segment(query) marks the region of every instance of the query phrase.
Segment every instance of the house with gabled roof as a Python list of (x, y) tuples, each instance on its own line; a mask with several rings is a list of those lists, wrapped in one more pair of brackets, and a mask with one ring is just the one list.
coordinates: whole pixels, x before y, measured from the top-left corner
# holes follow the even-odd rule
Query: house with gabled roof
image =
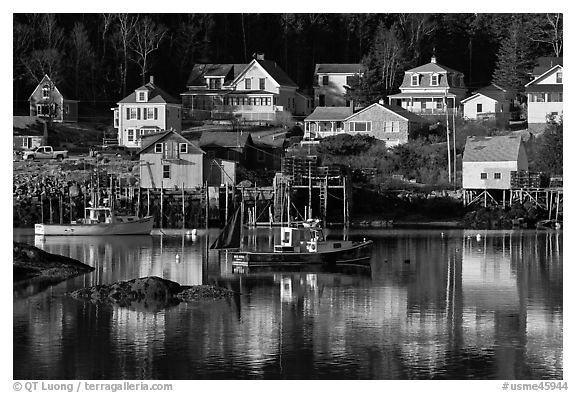
[(47, 144), (45, 137), (47, 133), (47, 126), (46, 121), (36, 116), (13, 116), (13, 150), (17, 151), (22, 150), (30, 149)]
[(346, 89), (351, 86), (353, 78), (361, 76), (364, 68), (363, 64), (349, 64), (335, 63), (333, 64), (316, 64), (315, 69), (313, 86), (314, 90), (314, 102), (315, 106), (325, 107), (336, 106), (350, 106), (353, 104), (346, 99)]
[(547, 71), (541, 72), (541, 66), (536, 67), (532, 74), (537, 76), (531, 81), (525, 85), (525, 90), (528, 98), (527, 102), (528, 122), (529, 126), (544, 126), (549, 118), (555, 120), (559, 120), (563, 115), (563, 67), (561, 59)]
[(30, 104), (30, 115), (55, 122), (78, 122), (78, 101), (66, 98), (63, 93), (50, 78), (47, 74), (42, 79), (30, 96), (28, 100)]
[(354, 113), (351, 107), (317, 107), (313, 113), (305, 119), (305, 140), (312, 140), (340, 134), (363, 135), (369, 135), (386, 142), (387, 146), (391, 147), (408, 142), (409, 135), (423, 127), (428, 123), (423, 118), (398, 106), (387, 105), (382, 100)]
[(233, 161), (247, 168), (253, 167), (255, 160), (255, 156), (254, 143), (250, 134), (246, 132), (241, 132), (211, 131), (202, 133), (199, 142), (199, 147), (206, 152), (208, 158), (218, 158)]
[(472, 136), (467, 138), (464, 150), (463, 161), (463, 189), (469, 189), (487, 190), (494, 189), (500, 189), (507, 190), (511, 189), (511, 171), (528, 171), (528, 158), (520, 135), (507, 135), (505, 136), (494, 136), (490, 137), (476, 136)]
[(297, 115), (298, 109), (296, 101), (303, 97), (297, 95), (298, 86), (280, 67), (276, 62), (265, 59), (263, 54), (257, 54), (249, 64), (196, 64), (193, 68), (187, 84), (188, 91), (181, 93), (183, 106), (187, 118), (196, 119), (226, 119), (239, 118), (245, 121), (264, 122), (275, 122), (278, 113), (285, 112)]
[(509, 116), (513, 103), (514, 94), (494, 84), (492, 84), (473, 92), (471, 96), (466, 98), (461, 101), (463, 108), (463, 117), (472, 120), (491, 118), (499, 116)]
[(150, 81), (146, 84), (137, 88), (129, 95), (117, 103), (118, 106), (111, 109), (114, 113), (114, 126), (118, 134), (118, 145), (125, 146), (131, 148), (140, 148), (142, 136), (170, 130), (181, 131), (182, 111), (180, 101), (164, 91), (154, 83), (154, 77), (150, 75)]
[(142, 137), (142, 147), (138, 152), (140, 159), (140, 187), (146, 189), (161, 189), (180, 188), (188, 189), (202, 186), (204, 181), (203, 166), (205, 152), (173, 129)]
[(413, 68), (406, 71), (400, 89), (400, 93), (388, 96), (390, 105), (397, 105), (411, 112), (426, 114), (444, 114), (446, 111), (451, 112), (459, 107), (461, 100), (466, 96), (466, 87), (464, 83), (464, 74), (461, 72), (437, 63), (435, 56), (432, 56), (430, 63)]

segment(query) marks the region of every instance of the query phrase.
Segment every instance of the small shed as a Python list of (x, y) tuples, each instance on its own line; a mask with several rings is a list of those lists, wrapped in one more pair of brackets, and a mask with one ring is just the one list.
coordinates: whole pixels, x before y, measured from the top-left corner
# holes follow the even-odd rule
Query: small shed
[(463, 189), (470, 189), (485, 190), (494, 189), (507, 190), (511, 189), (511, 172), (514, 171), (528, 170), (528, 158), (520, 135), (508, 135), (506, 136), (480, 137), (476, 136), (468, 137), (466, 141), (463, 159)]
[(473, 93), (473, 95), (461, 101), (464, 117), (473, 120), (479, 120), (501, 116), (509, 116), (512, 104), (513, 94), (502, 88), (496, 85), (492, 84), (491, 85), (478, 90)]

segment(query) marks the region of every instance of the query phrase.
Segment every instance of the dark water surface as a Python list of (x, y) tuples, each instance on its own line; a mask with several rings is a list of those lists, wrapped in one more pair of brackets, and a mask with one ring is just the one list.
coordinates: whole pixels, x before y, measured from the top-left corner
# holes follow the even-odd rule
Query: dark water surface
[[(540, 231), (484, 231), (386, 230), (352, 232), (349, 236), (371, 238), (375, 244), (370, 270), (333, 272), (263, 272), (235, 274), (225, 253), (212, 252), (205, 257), (205, 236), (65, 237), (34, 238), (29, 232), (14, 230), (14, 240), (28, 242), (50, 252), (69, 256), (96, 267), (95, 271), (46, 289), (15, 286), (13, 303), (14, 379), (319, 379), (563, 379), (562, 232)], [(109, 283), (145, 276), (160, 276), (186, 285), (216, 283), (242, 293), (230, 299), (185, 304), (154, 312), (81, 302), (62, 296), (65, 292), (92, 285)], [(253, 247), (270, 248), (277, 232), (259, 228), (244, 239)]]

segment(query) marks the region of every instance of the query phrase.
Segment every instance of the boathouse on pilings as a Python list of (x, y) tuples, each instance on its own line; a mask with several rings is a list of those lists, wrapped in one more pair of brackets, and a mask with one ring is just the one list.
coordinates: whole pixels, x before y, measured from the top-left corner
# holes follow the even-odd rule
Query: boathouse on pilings
[(540, 172), (529, 172), (527, 155), (520, 135), (507, 135), (505, 136), (482, 137), (476, 136), (468, 137), (466, 142), (463, 159), (463, 201), (464, 205), (478, 204), (485, 207), (490, 206), (510, 206), (516, 203), (530, 202), (539, 208), (548, 211), (550, 218), (554, 213), (557, 217), (562, 208), (563, 202), (563, 192), (562, 187), (551, 183), (548, 175)]

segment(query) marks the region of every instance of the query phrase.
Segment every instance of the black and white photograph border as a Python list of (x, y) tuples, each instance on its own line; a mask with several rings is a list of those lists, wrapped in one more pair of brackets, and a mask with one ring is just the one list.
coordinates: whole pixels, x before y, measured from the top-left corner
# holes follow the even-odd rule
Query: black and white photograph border
[[(428, 15), (454, 19), (454, 30), (467, 31), (479, 26), (457, 20), (460, 14), (495, 14), (499, 40), (506, 40), (518, 14), (515, 6), (488, 2), (478, 10), (456, 2), (369, 5), (296, 2), (285, 6), (258, 2), (246, 6), (232, 3), (167, 6), (104, 2), (92, 5), (40, 4), (13, 5), (4, 16), (13, 55), (13, 174), (13, 228), (5, 230), (12, 235), (14, 268), (10, 365), (5, 372), (11, 391), (163, 390), (182, 391), (206, 387), (259, 390), (279, 380), (288, 388), (350, 389), (355, 382), (371, 389), (514, 390), (568, 390), (573, 362), (570, 352), (572, 317), (564, 308), (563, 232), (572, 230), (563, 220), (563, 121), (563, 100), (563, 57), (571, 61), (571, 8), (561, 2), (550, 8), (562, 17), (560, 39), (567, 35), (568, 52), (543, 38), (531, 19), (522, 79), (508, 74), (513, 68), (509, 46), (443, 34), (412, 25), (427, 38), (418, 49), (408, 41), (393, 43), (400, 34), (392, 16), (373, 26), (362, 19), (350, 28), (299, 36), (282, 30), (311, 28), (296, 15), (269, 22), (277, 14), (315, 13), (331, 22), (358, 14), (391, 14)], [(46, 53), (20, 59), (16, 44), (21, 15), (39, 12), (21, 47), (40, 44), (41, 19), (48, 12), (64, 19), (61, 42), (91, 37), (106, 33), (73, 28), (104, 11), (131, 13), (148, 22), (147, 44), (133, 44), (125, 69), (108, 67), (96, 90), (89, 62), (105, 63), (101, 46), (74, 58), (71, 44), (62, 45), (61, 75), (46, 72)], [(280, 107), (291, 116), (248, 118), (246, 114), (215, 118), (203, 97), (226, 88), (237, 93), (220, 95), (219, 110), (232, 111), (242, 107)], [(189, 20), (227, 31), (210, 37), (189, 26), (188, 35), (199, 37), (199, 47), (176, 47), (179, 16), (195, 13)], [(373, 32), (356, 46), (350, 42), (355, 26)], [(523, 12), (547, 16), (541, 4), (523, 4)], [(560, 88), (540, 89), (551, 77), (560, 78)], [(73, 235), (86, 227), (114, 233)], [(121, 49), (106, 41), (108, 56), (121, 56)], [(51, 158), (42, 158), (35, 146), (49, 146)], [(183, 168), (182, 161), (205, 169), (197, 174)], [(446, 84), (443, 95), (434, 96), (434, 86)], [(533, 110), (541, 102), (561, 109)], [(124, 72), (127, 77), (116, 88), (112, 82)], [(457, 61), (454, 51), (464, 51), (468, 59)], [(202, 15), (216, 13), (214, 21), (201, 21)], [(223, 78), (210, 87), (210, 73)], [(158, 64), (172, 53), (169, 67)], [(477, 109), (497, 102), (490, 112)], [(151, 120), (166, 117), (162, 127)], [(482, 36), (493, 34), (481, 24)], [(86, 128), (86, 118), (99, 126)], [(269, 81), (278, 89), (270, 94)]]

